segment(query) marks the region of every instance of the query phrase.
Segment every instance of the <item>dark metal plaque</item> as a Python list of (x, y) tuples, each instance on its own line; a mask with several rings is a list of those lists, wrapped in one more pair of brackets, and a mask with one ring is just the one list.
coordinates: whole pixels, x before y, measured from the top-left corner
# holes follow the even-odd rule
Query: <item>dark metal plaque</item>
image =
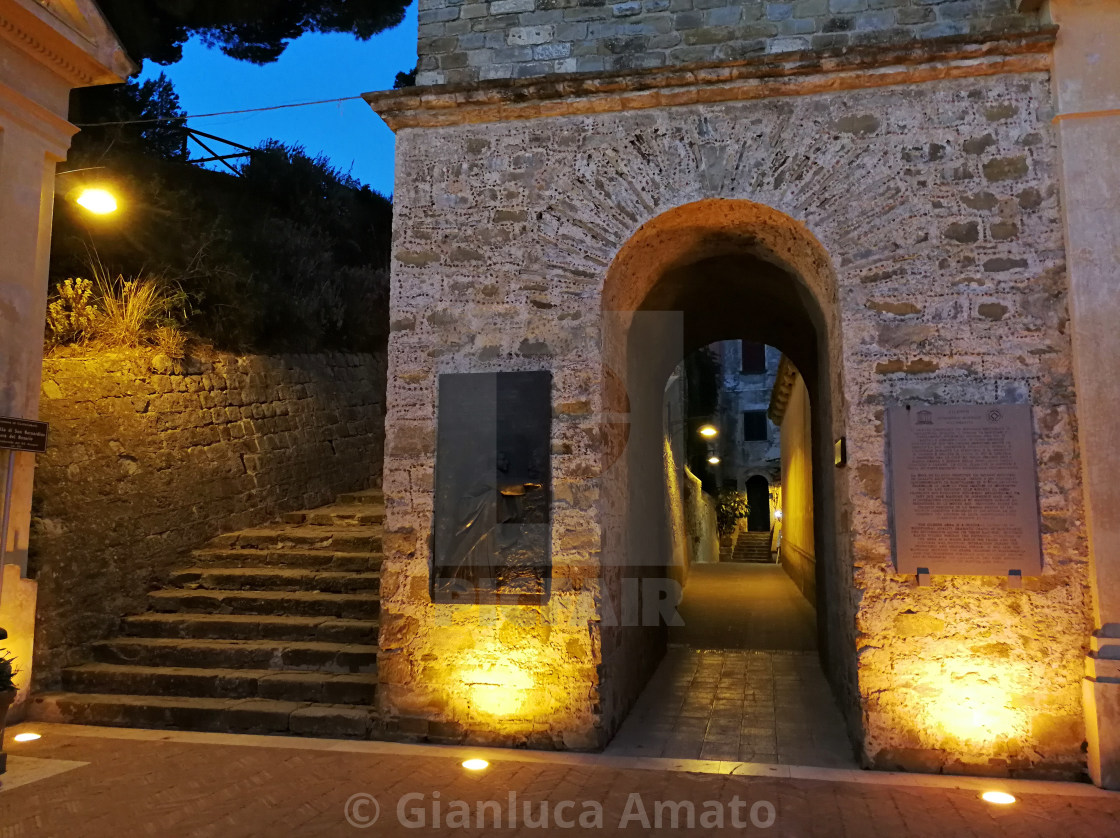
[(979, 575), (1040, 575), (1042, 567), (1036, 461), (1029, 405), (955, 405), (951, 406), (898, 406), (889, 408), (888, 422), (893, 528), (897, 572), (904, 573)]
[(442, 374), (439, 380), (439, 392), (431, 587), (433, 602), (540, 604), (548, 598), (551, 578), (551, 373), (547, 371), (521, 372)]
[(48, 424), (44, 422), (8, 417), (0, 417), (0, 449), (39, 453), (43, 453), (46, 449)]

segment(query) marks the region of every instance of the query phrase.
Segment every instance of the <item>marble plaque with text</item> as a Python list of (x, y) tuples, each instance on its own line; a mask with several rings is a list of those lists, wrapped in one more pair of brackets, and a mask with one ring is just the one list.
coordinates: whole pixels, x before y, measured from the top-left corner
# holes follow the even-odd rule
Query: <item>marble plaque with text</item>
[(1036, 463), (1030, 405), (964, 405), (936, 406), (914, 405), (888, 408), (888, 432), (893, 544), (898, 572), (910, 574), (925, 568), (930, 574), (1006, 575), (1015, 570), (1025, 576), (1041, 574), (1042, 564)]

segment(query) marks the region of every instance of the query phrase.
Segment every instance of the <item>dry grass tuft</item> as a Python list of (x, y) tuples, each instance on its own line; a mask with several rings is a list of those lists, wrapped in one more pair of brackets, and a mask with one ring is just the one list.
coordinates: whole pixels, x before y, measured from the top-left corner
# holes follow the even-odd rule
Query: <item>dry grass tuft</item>
[(135, 347), (148, 342), (158, 328), (168, 326), (175, 303), (175, 295), (164, 288), (160, 282), (153, 278), (138, 278), (126, 280), (123, 276), (119, 276), (113, 281), (98, 273), (96, 281), (101, 312), (97, 322), (96, 334), (99, 339), (112, 346)]

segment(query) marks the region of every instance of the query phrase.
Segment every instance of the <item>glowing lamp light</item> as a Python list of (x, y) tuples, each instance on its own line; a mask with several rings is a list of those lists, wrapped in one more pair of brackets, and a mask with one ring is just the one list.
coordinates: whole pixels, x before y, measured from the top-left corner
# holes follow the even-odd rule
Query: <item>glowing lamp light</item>
[(118, 208), (118, 203), (114, 195), (104, 188), (88, 188), (81, 191), (75, 199), (76, 203), (93, 214), (104, 215), (115, 212)]
[(1016, 802), (1016, 798), (1012, 795), (1008, 793), (999, 791), (986, 791), (980, 796), (983, 800), (989, 803), (1000, 805), (1008, 805)]
[(37, 740), (41, 738), (41, 734), (30, 732), (23, 733), (20, 733), (13, 736), (13, 740), (17, 742), (28, 742)]
[(706, 424), (701, 426), (698, 431), (700, 435), (706, 438), (712, 438), (718, 435), (718, 430), (714, 425)]
[(488, 760), (477, 758), (473, 758), (467, 760), (462, 763), (462, 767), (471, 771), (480, 771), (490, 766)]
[(782, 510), (778, 509), (779, 510), (775, 510), (774, 515), (775, 519), (780, 520), (782, 519), (783, 515)]
[(707, 462), (712, 465), (718, 465), (721, 461), (719, 457), (714, 455), (708, 458)]

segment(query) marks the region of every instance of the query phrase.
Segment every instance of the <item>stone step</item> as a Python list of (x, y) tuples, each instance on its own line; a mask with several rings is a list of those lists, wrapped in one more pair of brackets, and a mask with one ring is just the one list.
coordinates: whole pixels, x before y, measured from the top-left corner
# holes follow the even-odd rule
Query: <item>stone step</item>
[(379, 552), (339, 552), (323, 550), (293, 548), (269, 550), (232, 548), (228, 549), (205, 549), (193, 551), (191, 555), (196, 565), (206, 566), (299, 568), (355, 572), (367, 572), (379, 570), (384, 556)]
[(234, 640), (123, 637), (92, 643), (91, 650), (96, 662), (140, 666), (171, 667), (208, 667), (238, 669), (307, 670), (342, 673), (372, 672), (376, 669), (378, 647), (373, 645), (269, 640)]
[(311, 616), (278, 616), (211, 614), (148, 613), (124, 618), (122, 623), (125, 636), (201, 639), (281, 640), (357, 644), (377, 644), (379, 624), (374, 620), (358, 620)]
[(316, 704), (278, 700), (69, 693), (38, 694), (29, 705), (28, 717), (35, 721), (131, 727), (253, 733), (280, 733), (341, 738), (366, 738), (379, 727), (373, 708), (341, 704)]
[(378, 488), (374, 488), (351, 493), (346, 493), (339, 496), (336, 501), (336, 505), (384, 505), (384, 495), (382, 490)]
[(173, 586), (194, 589), (230, 590), (319, 591), (334, 593), (345, 593), (378, 592), (381, 576), (375, 572), (326, 571), (268, 567), (190, 567), (173, 572), (168, 581)]
[(384, 521), (385, 510), (383, 505), (371, 505), (348, 503), (286, 513), (281, 516), (281, 522), (291, 525), (330, 526), (346, 526), (379, 524)]
[(231, 699), (256, 698), (287, 701), (376, 706), (377, 673), (343, 674), (289, 671), (180, 667), (157, 667), (102, 663), (92, 663), (62, 670), (62, 686), (67, 691), (89, 693), (175, 696)]
[(371, 593), (344, 594), (313, 592), (162, 589), (148, 593), (148, 599), (151, 610), (163, 613), (182, 612), (189, 613), (232, 614), (282, 616), (332, 616), (346, 619), (375, 620), (379, 615), (379, 597)]
[(333, 527), (277, 524), (269, 526), (249, 529), (221, 535), (211, 540), (208, 546), (214, 549), (226, 549), (235, 548), (265, 550), (283, 548), (319, 549), (335, 552), (349, 552), (376, 553), (382, 550), (381, 527), (360, 525)]

